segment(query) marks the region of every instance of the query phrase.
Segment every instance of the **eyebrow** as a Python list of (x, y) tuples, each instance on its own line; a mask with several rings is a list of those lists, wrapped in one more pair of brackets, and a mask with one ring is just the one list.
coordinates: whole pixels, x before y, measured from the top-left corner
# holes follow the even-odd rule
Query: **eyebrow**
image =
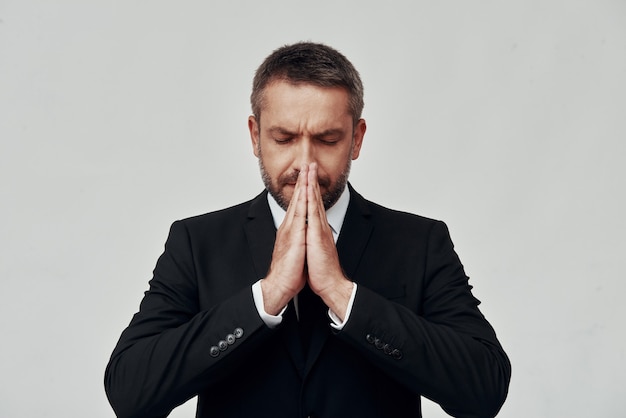
[[(324, 131), (311, 135), (315, 138), (322, 138), (330, 136), (340, 136), (344, 134), (344, 130), (339, 128), (335, 129), (328, 129)], [(298, 136), (299, 134), (282, 127), (273, 127), (269, 129), (269, 133), (273, 135), (277, 134), (291, 136)]]
[(288, 130), (288, 129), (281, 127), (273, 127), (269, 129), (269, 133), (273, 135), (278, 134), (290, 136), (296, 136), (297, 134)]
[(329, 129), (317, 134), (312, 135), (315, 138), (322, 138), (332, 136), (342, 136), (345, 132), (341, 129)]

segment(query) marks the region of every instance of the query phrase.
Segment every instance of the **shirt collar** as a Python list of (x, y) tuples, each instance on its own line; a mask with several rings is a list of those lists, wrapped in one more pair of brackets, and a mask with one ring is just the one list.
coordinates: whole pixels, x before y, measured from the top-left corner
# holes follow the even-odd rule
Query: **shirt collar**
[[(326, 215), (328, 222), (331, 227), (335, 241), (336, 242), (345, 218), (350, 199), (350, 195), (349, 188), (346, 186), (340, 197), (334, 205), (326, 211)], [(276, 201), (269, 192), (267, 196), (270, 209), (276, 229), (281, 225), (284, 219), (286, 212)]]

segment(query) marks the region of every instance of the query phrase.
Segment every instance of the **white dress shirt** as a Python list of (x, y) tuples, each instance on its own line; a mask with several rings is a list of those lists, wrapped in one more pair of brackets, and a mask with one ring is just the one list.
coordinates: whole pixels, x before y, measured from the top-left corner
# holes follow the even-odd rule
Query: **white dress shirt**
[[(349, 188), (347, 186), (335, 204), (326, 211), (326, 217), (331, 228), (335, 243), (337, 242), (346, 214), (350, 198)], [(287, 307), (284, 307), (278, 315), (270, 315), (264, 309), (262, 289), (260, 283), (262, 279), (253, 284), (252, 289), (255, 305), (260, 316), (268, 327), (273, 328), (279, 325), (282, 321), (282, 316)], [(341, 330), (349, 318), (354, 300), (357, 286), (354, 282), (351, 297), (349, 301), (344, 320), (343, 321), (333, 312), (329, 308), (328, 313), (331, 320), (330, 325), (337, 330)], [(276, 201), (269, 192), (267, 195), (270, 208), (275, 226), (278, 230), (284, 219), (286, 212)], [(296, 315), (298, 315), (298, 300), (297, 295), (294, 299), (294, 304), (296, 311)]]

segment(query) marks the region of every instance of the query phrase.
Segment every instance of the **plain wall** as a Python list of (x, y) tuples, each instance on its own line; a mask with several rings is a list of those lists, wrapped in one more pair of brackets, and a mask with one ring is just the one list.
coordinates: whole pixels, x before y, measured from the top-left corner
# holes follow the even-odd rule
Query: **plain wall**
[[(263, 188), (246, 127), (251, 81), (255, 68), (275, 47), (301, 40), (323, 42), (342, 50), (360, 71), (365, 85), (368, 129), (360, 159), (353, 164), (351, 183), (366, 197), (382, 204), (446, 221), (482, 308), (512, 360), (514, 378), (501, 417), (616, 417), (625, 415), (626, 361), (624, 257), (626, 224), (626, 2), (618, 0), (446, 1), (210, 1), (0, 0), (0, 323), (0, 417), (114, 417), (103, 392), (103, 371), (118, 337), (136, 311), (172, 221), (235, 204), (255, 196)], [(424, 417), (446, 416), (437, 406), (426, 402)], [(187, 404), (171, 416), (193, 416), (193, 405)]]

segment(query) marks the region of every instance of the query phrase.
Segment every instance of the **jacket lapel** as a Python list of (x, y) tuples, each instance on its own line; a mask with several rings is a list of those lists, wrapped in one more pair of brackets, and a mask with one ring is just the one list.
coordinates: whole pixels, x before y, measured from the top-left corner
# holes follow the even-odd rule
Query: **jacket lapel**
[(353, 279), (356, 270), (372, 233), (373, 227), (370, 217), (370, 211), (366, 200), (360, 195), (349, 185), (350, 191), (350, 201), (344, 221), (337, 243), (337, 249), (341, 265), (347, 277)]
[(252, 202), (248, 211), (248, 219), (244, 226), (245, 231), (249, 247), (252, 257), (256, 274), (259, 279), (265, 277), (269, 269), (276, 235), (276, 231), (267, 200), (267, 192), (265, 191), (256, 197)]

